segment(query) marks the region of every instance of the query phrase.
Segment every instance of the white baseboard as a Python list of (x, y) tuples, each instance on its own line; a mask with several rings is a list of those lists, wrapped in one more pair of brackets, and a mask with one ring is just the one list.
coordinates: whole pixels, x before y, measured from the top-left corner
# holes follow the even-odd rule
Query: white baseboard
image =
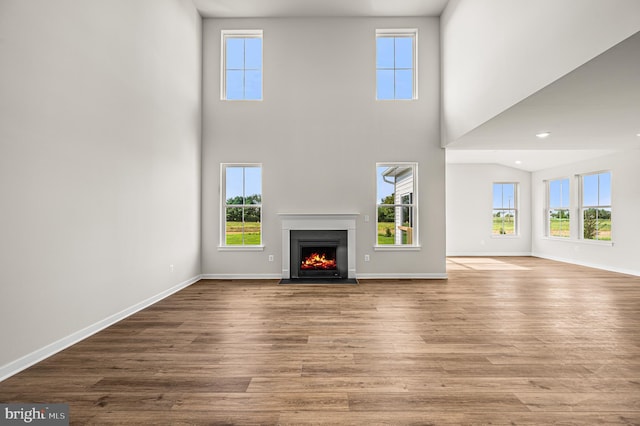
[(446, 273), (362, 273), (357, 275), (357, 279), (429, 279), (438, 280), (447, 279), (448, 277)]
[(226, 280), (249, 280), (253, 279), (260, 280), (265, 280), (282, 279), (282, 274), (277, 273), (275, 274), (202, 274), (201, 277), (203, 279)]
[(73, 345), (147, 307), (167, 297), (200, 280), (202, 276), (198, 275), (188, 280), (174, 286), (160, 293), (134, 305), (82, 329), (22, 357), (0, 367), (0, 382), (41, 361)]
[(572, 264), (598, 269), (629, 275), (640, 276), (640, 270), (635, 270), (623, 268), (619, 268), (606, 265), (598, 264), (559, 257), (546, 255), (541, 253), (533, 253), (532, 256), (560, 262)]
[(532, 252), (447, 252), (446, 255), (448, 257), (512, 257), (533, 256)]

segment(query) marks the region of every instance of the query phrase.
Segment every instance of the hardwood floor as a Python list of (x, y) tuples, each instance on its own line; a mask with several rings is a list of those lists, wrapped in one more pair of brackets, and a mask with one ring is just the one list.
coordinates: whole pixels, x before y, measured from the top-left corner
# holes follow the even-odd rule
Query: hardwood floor
[(64, 351), (0, 383), (0, 402), (69, 402), (71, 424), (536, 424), (640, 424), (640, 278), (534, 258), (449, 258), (449, 281), (393, 280), (366, 280), (357, 285), (278, 285), (276, 281), (221, 281), (203, 280)]

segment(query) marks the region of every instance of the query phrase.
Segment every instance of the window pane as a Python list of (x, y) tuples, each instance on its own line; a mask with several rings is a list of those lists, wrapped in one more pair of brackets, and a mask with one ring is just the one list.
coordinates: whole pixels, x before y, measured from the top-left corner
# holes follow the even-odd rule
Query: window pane
[(245, 71), (245, 99), (250, 100), (258, 100), (262, 99), (262, 71)]
[(246, 204), (257, 204), (261, 203), (261, 167), (245, 167), (245, 190)]
[(499, 210), (493, 209), (493, 220), (492, 235), (515, 235), (515, 210)]
[(502, 189), (503, 185), (494, 183), (493, 186), (493, 204), (492, 204), (494, 209), (498, 209), (503, 207), (503, 203), (502, 202), (503, 198), (503, 194)]
[(394, 37), (376, 37), (376, 67), (377, 69), (381, 68), (392, 69), (394, 68)]
[(611, 205), (611, 175), (608, 171), (607, 173), (598, 174), (599, 178), (599, 201), (598, 205), (603, 206)]
[(611, 240), (611, 209), (607, 208), (603, 209), (590, 208), (583, 211), (583, 236), (585, 239), (598, 240)]
[(549, 225), (549, 235), (556, 237), (570, 237), (569, 226), (570, 222), (569, 217), (569, 210), (557, 210), (550, 210)]
[(569, 207), (569, 199), (570, 195), (569, 190), (569, 179), (562, 179), (560, 180), (554, 180), (549, 182), (549, 206), (557, 208), (561, 207), (565, 208)]
[(228, 70), (226, 72), (226, 99), (233, 100), (244, 99), (244, 71)]
[(583, 206), (598, 206), (598, 175), (587, 175), (583, 177)]
[(390, 244), (395, 244), (395, 236), (396, 232), (395, 223), (395, 207), (378, 207), (378, 227), (377, 236), (378, 234), (377, 242), (379, 245)]
[(239, 207), (228, 207), (226, 210), (225, 233), (225, 243), (228, 245), (243, 245), (243, 240), (244, 227), (243, 218), (243, 208)]
[(229, 204), (243, 204), (244, 201), (243, 196), (243, 167), (227, 167), (226, 170), (226, 189), (225, 187), (226, 203)]
[(244, 209), (244, 217), (245, 221), (244, 226), (244, 245), (259, 245), (261, 242), (261, 217), (260, 219), (261, 209), (258, 207), (249, 207)]
[(376, 82), (377, 86), (377, 99), (394, 99), (394, 70), (377, 70), (377, 78)]
[(226, 69), (231, 69), (240, 70), (244, 68), (244, 38), (239, 38), (227, 37), (226, 40), (226, 52), (225, 65)]
[(394, 204), (395, 202), (394, 198), (395, 188), (395, 177), (391, 174), (394, 168), (384, 166), (386, 167), (377, 167), (377, 202), (381, 204)]
[(503, 197), (502, 201), (503, 205), (503, 208), (508, 208), (510, 209), (515, 207), (515, 184), (502, 184)]
[(549, 202), (551, 207), (562, 207), (562, 200), (561, 196), (562, 192), (561, 187), (561, 181), (559, 180), (549, 181)]
[(611, 211), (610, 207), (605, 209), (598, 209), (596, 213), (597, 217), (597, 229), (596, 238), (599, 240), (611, 241)]
[(245, 68), (247, 69), (262, 70), (262, 38), (246, 38), (245, 41)]
[(413, 74), (412, 70), (395, 70), (395, 99), (412, 99), (413, 95)]
[(496, 209), (512, 209), (516, 207), (515, 190), (515, 184), (507, 183), (503, 184), (499, 183), (493, 183), (493, 208)]
[(395, 37), (395, 68), (413, 68), (413, 37)]
[(584, 239), (596, 239), (597, 227), (597, 222), (596, 209), (585, 209), (583, 212), (583, 235)]
[(569, 179), (564, 179), (562, 180), (561, 181), (561, 206), (564, 207), (569, 207), (570, 203), (570, 194), (569, 183)]

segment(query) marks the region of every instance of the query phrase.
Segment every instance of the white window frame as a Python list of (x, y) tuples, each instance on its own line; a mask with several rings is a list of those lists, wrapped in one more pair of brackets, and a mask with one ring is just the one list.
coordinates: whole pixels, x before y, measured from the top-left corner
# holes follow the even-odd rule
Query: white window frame
[[(263, 239), (264, 235), (263, 218), (263, 197), (262, 192), (263, 170), (262, 163), (221, 163), (220, 172), (220, 230), (220, 243), (218, 247), (219, 250), (236, 251), (264, 251), (264, 243)], [(226, 211), (227, 207), (255, 207), (260, 208), (260, 245), (226, 245)], [(226, 188), (226, 169), (229, 167), (260, 168), (261, 172), (260, 190), (261, 200), (259, 204), (243, 205), (234, 205), (225, 203), (227, 199)]]
[[(520, 216), (519, 202), (520, 196), (519, 197), (520, 186), (519, 182), (509, 181), (496, 181), (492, 182), (491, 189), (491, 238), (519, 238)], [(494, 210), (510, 211), (514, 211), (514, 234), (493, 234), (493, 214)], [(495, 184), (506, 185), (514, 185), (514, 208), (509, 208), (511, 207), (496, 209), (493, 205), (493, 190)]]
[[(545, 229), (545, 235), (549, 238), (557, 238), (563, 240), (571, 239), (571, 225), (572, 221), (571, 206), (571, 179), (568, 177), (559, 177), (561, 178), (550, 179), (545, 181), (546, 188)], [(569, 218), (569, 235), (565, 237), (551, 234), (551, 210), (558, 210), (567, 211)], [(551, 182), (563, 181), (567, 180), (569, 187), (568, 189), (569, 193), (569, 206), (555, 206), (551, 205)], [(562, 198), (562, 192), (561, 194), (561, 200)]]
[[(607, 245), (612, 245), (613, 243), (614, 230), (612, 217), (613, 219), (613, 173), (609, 170), (603, 170), (595, 172), (591, 172), (577, 175), (579, 188), (579, 206), (578, 211), (580, 227), (579, 232), (579, 239), (584, 242)], [(611, 237), (609, 240), (595, 239), (589, 239), (584, 237), (584, 211), (591, 208), (597, 209), (610, 209), (611, 213)], [(601, 205), (598, 200), (598, 205), (584, 205), (584, 177), (609, 173), (610, 175), (610, 180), (611, 184), (609, 189), (611, 200), (611, 204), (607, 205)], [(600, 194), (600, 181), (598, 178), (598, 199)]]
[[(378, 99), (377, 94), (378, 83), (377, 80), (377, 66), (375, 66), (376, 75), (375, 94), (376, 100), (381, 101), (403, 101), (418, 100), (418, 28), (410, 28), (408, 29), (376, 29), (376, 47), (378, 37), (411, 37), (413, 40), (413, 62), (412, 95), (411, 99), (401, 99), (397, 98), (389, 99)], [(377, 54), (377, 46), (376, 48), (376, 56)]]
[[(418, 162), (384, 162), (382, 163), (376, 163), (375, 172), (376, 197), (375, 212), (375, 225), (374, 242), (375, 240), (374, 250), (379, 251), (405, 251), (420, 250), (419, 213)], [(413, 186), (412, 199), (410, 204), (403, 204), (396, 200), (399, 198), (397, 194), (393, 205), (385, 204), (381, 204), (377, 197), (377, 190), (378, 168), (381, 167), (403, 167), (401, 168), (411, 167), (413, 176)], [(386, 206), (392, 207), (399, 209), (408, 207), (413, 210), (410, 213), (413, 219), (412, 234), (412, 244), (378, 244), (378, 208)], [(396, 228), (395, 233), (400, 232)]]
[[(262, 101), (264, 97), (264, 47), (263, 30), (221, 30), (221, 87), (220, 91), (221, 95), (221, 100), (230, 101)], [(262, 63), (261, 73), (262, 79), (260, 99), (227, 99), (226, 88), (226, 40), (229, 38), (259, 38), (263, 40), (263, 48), (261, 53), (262, 57), (261, 63)]]

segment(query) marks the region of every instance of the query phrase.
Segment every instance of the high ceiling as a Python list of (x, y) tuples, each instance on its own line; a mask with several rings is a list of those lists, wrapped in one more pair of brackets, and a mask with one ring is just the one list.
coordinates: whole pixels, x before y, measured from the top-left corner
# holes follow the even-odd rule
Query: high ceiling
[[(492, 162), (531, 171), (598, 156), (613, 152), (640, 148), (640, 82), (640, 36), (639, 32), (478, 127), (447, 146), (448, 162)], [(550, 136), (541, 140), (534, 135), (540, 132), (551, 132)]]
[[(478, 127), (447, 146), (447, 163), (494, 163), (529, 171), (533, 171), (595, 157), (622, 150), (640, 149), (640, 88), (640, 32), (629, 38)], [(371, 17), (440, 16), (449, 0), (193, 0), (201, 15), (208, 18), (323, 17)], [(547, 139), (537, 139), (535, 134), (544, 131), (552, 132)]]
[(386, 17), (409, 16), (440, 16), (449, 0), (192, 0), (202, 16), (208, 18), (252, 18), (329, 16), (342, 17)]

